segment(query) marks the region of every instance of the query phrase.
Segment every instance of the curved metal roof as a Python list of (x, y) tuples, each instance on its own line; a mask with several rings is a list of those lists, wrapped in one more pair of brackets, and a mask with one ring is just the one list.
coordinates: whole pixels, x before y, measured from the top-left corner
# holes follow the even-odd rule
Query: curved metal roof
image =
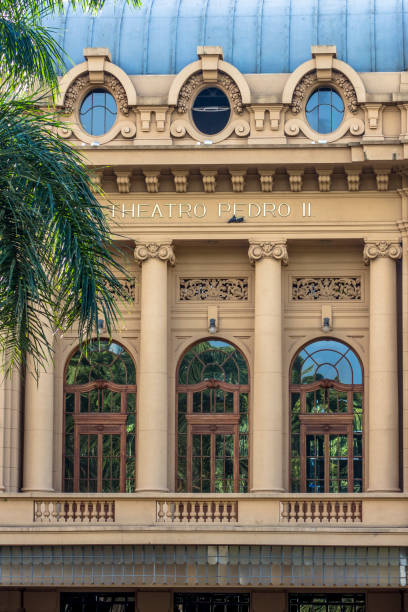
[(102, 12), (97, 17), (73, 11), (69, 5), (66, 15), (45, 19), (45, 26), (60, 29), (54, 34), (75, 64), (83, 61), (83, 47), (109, 47), (113, 61), (130, 74), (175, 74), (187, 64), (197, 59), (196, 51), (197, 45), (218, 45), (223, 47), (225, 59), (233, 64), (243, 73), (270, 73), (291, 72), (301, 63), (311, 58), (310, 45), (333, 44), (337, 45), (337, 57), (347, 62), (357, 71), (402, 71), (408, 66), (408, 0), (144, 0), (142, 9), (130, 8), (124, 0), (108, 0)]

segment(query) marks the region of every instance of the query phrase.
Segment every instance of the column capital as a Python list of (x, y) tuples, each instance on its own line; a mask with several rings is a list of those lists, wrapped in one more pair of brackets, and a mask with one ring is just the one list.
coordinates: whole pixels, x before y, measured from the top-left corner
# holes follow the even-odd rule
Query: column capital
[(286, 240), (268, 241), (263, 241), (249, 240), (249, 246), (248, 255), (251, 263), (255, 264), (258, 261), (264, 258), (271, 258), (279, 260), (285, 265), (288, 263), (288, 256), (286, 244)]
[(402, 248), (399, 242), (396, 242), (384, 240), (366, 240), (365, 243), (363, 256), (364, 258), (364, 262), (367, 266), (370, 262), (378, 257), (388, 257), (396, 260), (402, 258)]
[(172, 244), (172, 241), (164, 241), (162, 242), (137, 242), (134, 252), (134, 256), (140, 266), (145, 261), (149, 259), (156, 258), (164, 262), (168, 262), (170, 265), (174, 265), (176, 261)]

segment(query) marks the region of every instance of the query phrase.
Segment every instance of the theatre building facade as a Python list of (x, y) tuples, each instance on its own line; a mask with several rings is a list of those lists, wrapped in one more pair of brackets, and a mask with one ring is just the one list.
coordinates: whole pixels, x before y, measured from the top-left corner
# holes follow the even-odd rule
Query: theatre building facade
[(57, 111), (63, 122), (58, 135), (85, 155), (94, 186), (105, 208), (127, 277), (121, 279), (129, 295), (110, 339), (100, 318), (99, 337), (81, 352), (75, 329), (55, 338), (55, 358), (38, 380), (15, 371), (0, 387), (0, 611), (191, 612), (408, 612), (408, 74), (403, 56), (405, 15), (398, 2), (378, 2), (374, 12), (363, 2), (330, 2), (313, 13), (311, 3), (204, 2), (145, 1), (141, 10), (109, 2), (98, 18), (71, 12), (55, 20), (61, 42), (74, 62), (61, 79)]

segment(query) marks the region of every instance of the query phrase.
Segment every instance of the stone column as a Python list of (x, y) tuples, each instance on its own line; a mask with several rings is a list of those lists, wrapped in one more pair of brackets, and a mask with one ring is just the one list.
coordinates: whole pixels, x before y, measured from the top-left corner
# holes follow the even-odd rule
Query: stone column
[(138, 395), (137, 462), (137, 491), (168, 491), (167, 480), (168, 445), (168, 373), (167, 364), (168, 360), (167, 347), (168, 326), (167, 291), (167, 264), (175, 265), (175, 258), (171, 241), (156, 243), (138, 243), (133, 254), (142, 267), (141, 290), (141, 329)]
[[(23, 476), (23, 491), (33, 491), (37, 492), (53, 491), (53, 447), (54, 425), (54, 365), (51, 357), (45, 367), (40, 369), (38, 380), (33, 376), (34, 368), (32, 357), (28, 357), (25, 384), (24, 427)], [(48, 335), (48, 340), (52, 344), (52, 332), (44, 322), (44, 330)]]
[(249, 258), (255, 265), (255, 328), (254, 369), (252, 377), (252, 390), (253, 396), (252, 407), (252, 491), (284, 491), (283, 472), (283, 439), (284, 426), (283, 405), (282, 339), (282, 316), (281, 265), (287, 263), (287, 254), (286, 241), (268, 242), (250, 241)]
[(397, 243), (385, 241), (366, 241), (364, 252), (364, 262), (370, 265), (370, 320), (369, 353), (368, 422), (368, 491), (399, 491), (399, 486), (398, 384), (397, 373), (397, 303), (396, 280), (396, 260), (402, 256), (401, 246)]

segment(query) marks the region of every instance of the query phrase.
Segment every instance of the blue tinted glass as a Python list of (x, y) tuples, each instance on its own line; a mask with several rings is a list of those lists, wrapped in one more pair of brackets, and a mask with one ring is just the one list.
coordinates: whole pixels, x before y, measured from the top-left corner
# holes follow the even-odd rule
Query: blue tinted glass
[(344, 117), (344, 105), (341, 97), (337, 92), (330, 88), (319, 88), (312, 93), (306, 105), (306, 117), (310, 126), (317, 132), (323, 134), (331, 133), (337, 129)]
[(317, 368), (316, 373), (316, 379), (325, 379), (334, 380), (338, 379), (338, 376), (337, 371), (335, 367), (329, 364), (322, 364)]
[(107, 91), (100, 89), (96, 89), (89, 93), (84, 100), (81, 106), (80, 113), (80, 118), (82, 126), (86, 132), (92, 135), (97, 136), (104, 134), (109, 131), (114, 124), (116, 119), (117, 111), (116, 103), (114, 97)]
[(218, 88), (211, 87), (203, 90), (196, 97), (192, 111), (193, 119), (196, 126), (202, 133), (212, 135), (222, 131), (229, 121), (230, 115), (230, 104), (226, 95)]
[[(357, 356), (351, 348), (336, 340), (332, 339), (321, 339), (311, 343), (303, 348), (299, 353), (293, 363), (293, 369), (301, 367), (301, 374), (299, 382), (302, 384), (307, 384), (325, 378), (331, 380), (337, 380), (342, 383), (347, 384), (362, 384), (362, 370), (360, 362)], [(292, 381), (297, 382), (299, 378), (292, 375)], [(299, 356), (304, 363), (299, 364)]]

